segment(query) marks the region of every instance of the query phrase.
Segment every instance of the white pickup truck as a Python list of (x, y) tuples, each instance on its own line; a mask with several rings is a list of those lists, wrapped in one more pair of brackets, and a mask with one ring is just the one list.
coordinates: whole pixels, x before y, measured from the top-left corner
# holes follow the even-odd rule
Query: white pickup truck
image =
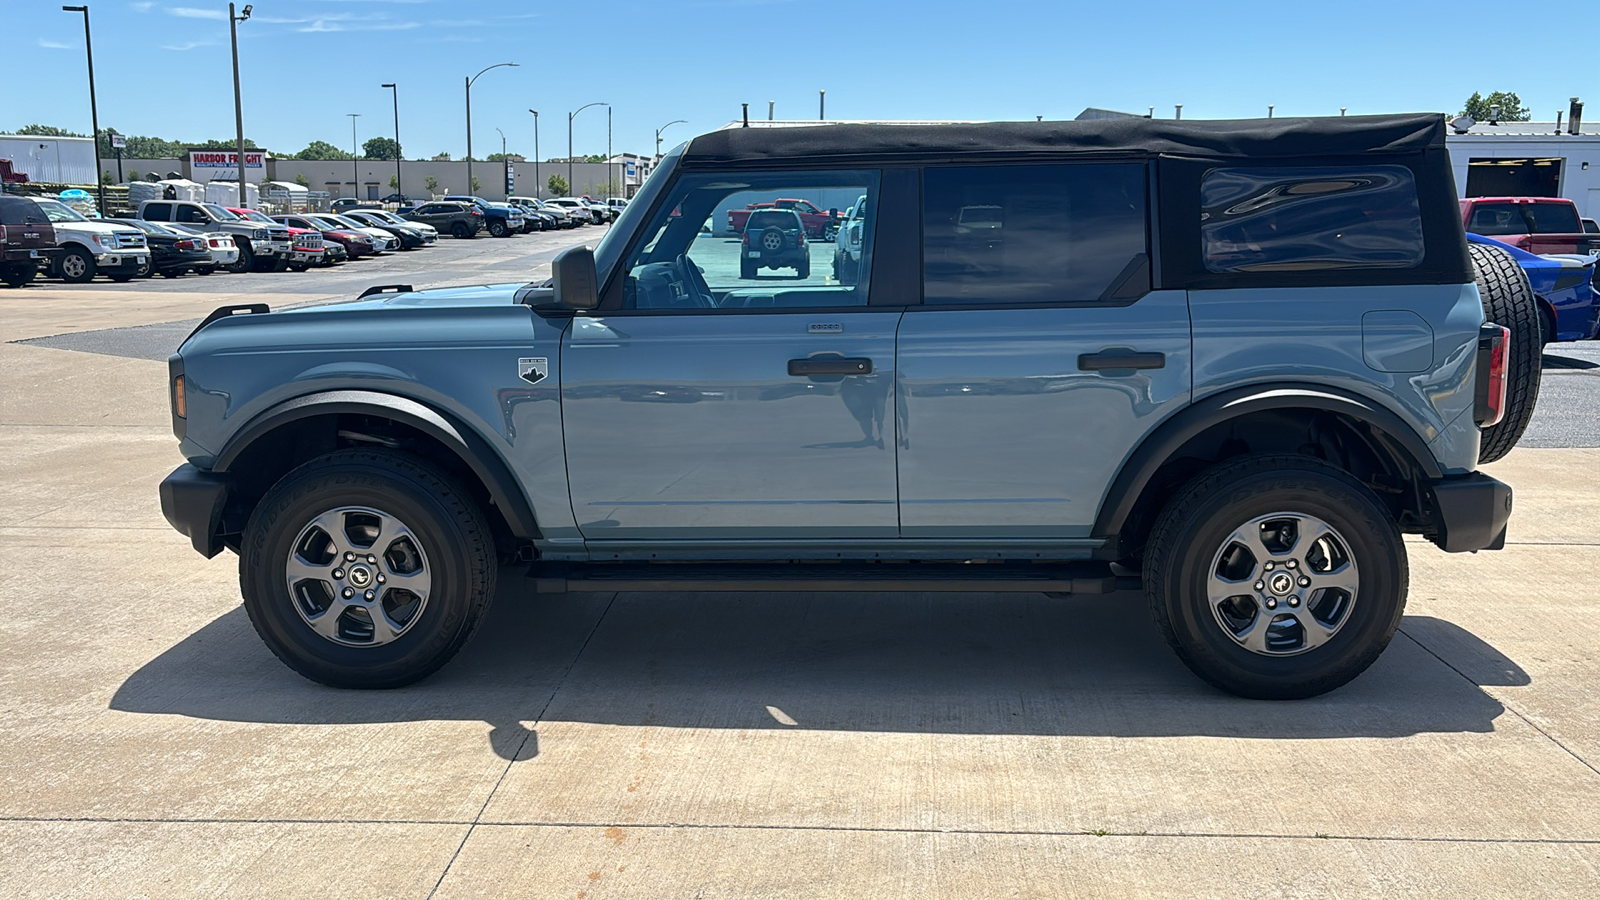
[(34, 198), (53, 226), (61, 251), (50, 263), (48, 275), (59, 277), (69, 283), (86, 283), (101, 273), (118, 282), (126, 282), (147, 270), (151, 259), (150, 250), (144, 234), (136, 229), (89, 219), (57, 200), (48, 198)]

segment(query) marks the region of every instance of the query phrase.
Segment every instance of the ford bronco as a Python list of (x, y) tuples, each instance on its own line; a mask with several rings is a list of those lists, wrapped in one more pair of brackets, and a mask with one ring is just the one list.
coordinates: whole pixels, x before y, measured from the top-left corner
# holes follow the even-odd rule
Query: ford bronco
[[(1213, 122), (1127, 121), (731, 129), (701, 136), (668, 154), (601, 243), (558, 255), (549, 282), (421, 291), (373, 287), (358, 303), (270, 312), (263, 306), (220, 308), (170, 357), (171, 420), (187, 462), (161, 484), (163, 513), (202, 555), (238, 552), (244, 608), (268, 647), (298, 673), (333, 686), (397, 687), (442, 667), (481, 623), (501, 565), (524, 564), (536, 591), (1016, 591), (1095, 595), (1140, 586), (1159, 630), (1193, 672), (1224, 690), (1255, 698), (1304, 698), (1344, 685), (1377, 659), (1400, 623), (1409, 584), (1405, 534), (1422, 535), (1449, 553), (1502, 547), (1512, 490), (1476, 467), (1510, 450), (1531, 412), (1538, 368), (1537, 319), (1522, 271), (1492, 247), (1467, 247), (1439, 115)], [(822, 208), (870, 207), (854, 278), (744, 279), (742, 243), (703, 226), (729, 210), (796, 197)]]

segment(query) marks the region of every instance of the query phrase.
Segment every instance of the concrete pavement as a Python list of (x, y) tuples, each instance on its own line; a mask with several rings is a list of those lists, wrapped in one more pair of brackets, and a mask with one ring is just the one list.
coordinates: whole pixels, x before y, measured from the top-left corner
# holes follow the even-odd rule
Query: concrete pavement
[[(1509, 548), (1453, 557), (1414, 541), (1409, 613), (1385, 657), (1353, 685), (1311, 702), (1257, 703), (1221, 695), (1191, 677), (1160, 641), (1135, 595), (1065, 599), (994, 594), (534, 595), (510, 568), (487, 625), (451, 666), (424, 684), (393, 692), (338, 692), (303, 681), (270, 656), (239, 607), (235, 556), (203, 560), (160, 517), (154, 486), (179, 460), (169, 431), (161, 361), (0, 342), (0, 857), (0, 893), (8, 897), (611, 897), (1068, 896), (1589, 896), (1600, 873), (1600, 606), (1587, 582), (1599, 554), (1598, 449), (1520, 449), (1491, 469), (1519, 491)], [(201, 292), (101, 286), (0, 291), (0, 339), (9, 341), (198, 318), (219, 301)], [(349, 295), (355, 288), (306, 282), (290, 302)], [(523, 254), (525, 237), (487, 246)], [(526, 264), (478, 260), (475, 271)]]

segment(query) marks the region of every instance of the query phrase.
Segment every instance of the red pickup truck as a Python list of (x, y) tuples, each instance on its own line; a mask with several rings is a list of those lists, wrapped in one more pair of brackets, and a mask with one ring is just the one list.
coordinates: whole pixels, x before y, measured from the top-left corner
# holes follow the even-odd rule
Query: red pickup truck
[(778, 209), (791, 210), (799, 214), (808, 238), (825, 239), (828, 235), (829, 229), (837, 226), (840, 220), (837, 210), (822, 210), (809, 201), (801, 199), (780, 198), (773, 201), (749, 204), (745, 210), (728, 210), (728, 229), (735, 234), (743, 234), (749, 217), (753, 212), (764, 209)]
[(1596, 235), (1585, 233), (1575, 202), (1563, 198), (1541, 197), (1481, 197), (1461, 200), (1460, 207), (1465, 229), (1469, 232), (1491, 238), (1534, 254), (1591, 253), (1600, 243)]

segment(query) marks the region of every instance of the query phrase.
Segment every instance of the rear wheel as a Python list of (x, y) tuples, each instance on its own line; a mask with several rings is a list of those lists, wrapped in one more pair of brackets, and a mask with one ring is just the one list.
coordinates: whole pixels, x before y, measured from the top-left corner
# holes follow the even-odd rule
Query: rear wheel
[(1487, 321), (1507, 327), (1511, 332), (1504, 415), (1499, 423), (1483, 430), (1480, 446), (1479, 463), (1489, 463), (1501, 459), (1515, 447), (1532, 417), (1540, 389), (1542, 366), (1542, 312), (1524, 271), (1506, 251), (1480, 244), (1468, 244), (1477, 283)]
[(9, 264), (0, 268), (0, 281), (10, 288), (20, 288), (30, 283), (36, 275), (37, 267), (31, 262)]
[(758, 266), (753, 262), (747, 258), (741, 261), (741, 279), (753, 279), (757, 276)]
[(810, 266), (809, 257), (799, 263), (796, 267), (797, 274), (800, 279), (805, 279), (809, 278), (810, 270)]
[(1159, 516), (1144, 558), (1144, 585), (1155, 623), (1182, 661), (1198, 676), (1225, 691), (1256, 699), (1299, 699), (1324, 693), (1351, 681), (1375, 661), (1396, 631), (1405, 605), (1408, 569), (1404, 545), (1392, 516), (1367, 488), (1337, 468), (1310, 457), (1253, 455), (1220, 464), (1188, 483)]
[(473, 235), (472, 229), (464, 222), (457, 222), (452, 225), (451, 230), (452, 235), (456, 238), (461, 239), (471, 238)]
[(491, 532), (480, 508), (458, 484), (419, 459), (387, 452), (341, 451), (301, 465), (273, 487), (252, 514), (244, 535), (239, 573), (245, 608), (259, 635), (282, 661), (307, 678), (337, 687), (392, 688), (415, 682), (437, 670), (453, 657), (478, 625), (492, 597), (496, 573)]

